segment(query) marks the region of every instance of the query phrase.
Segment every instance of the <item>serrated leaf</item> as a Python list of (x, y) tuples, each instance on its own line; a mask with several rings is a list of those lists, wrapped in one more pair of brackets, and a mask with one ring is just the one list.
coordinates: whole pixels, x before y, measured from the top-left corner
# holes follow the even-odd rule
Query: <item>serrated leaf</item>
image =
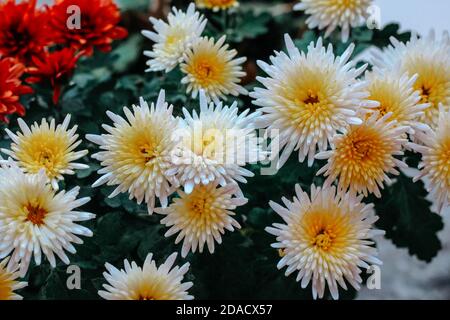
[(441, 248), (441, 243), (436, 233), (443, 228), (442, 218), (430, 210), (431, 203), (425, 199), (427, 193), (421, 180), (415, 183), (409, 178), (402, 174), (397, 179), (396, 183), (386, 189), (382, 194), (381, 199), (375, 200), (376, 211), (380, 218), (376, 225), (381, 229), (386, 231), (386, 237), (392, 240), (394, 244), (400, 247), (406, 247), (411, 255), (415, 255), (420, 259), (429, 262), (435, 257)]

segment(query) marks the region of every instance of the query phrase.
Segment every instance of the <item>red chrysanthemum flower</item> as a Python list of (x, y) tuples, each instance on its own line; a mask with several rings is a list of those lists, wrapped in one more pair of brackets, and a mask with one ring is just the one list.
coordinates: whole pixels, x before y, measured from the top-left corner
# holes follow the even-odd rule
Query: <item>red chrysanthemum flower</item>
[(51, 43), (52, 33), (48, 26), (49, 15), (46, 9), (40, 10), (36, 8), (36, 0), (24, 1), (16, 4), (16, 0), (7, 0), (4, 2), (0, 0), (0, 56), (15, 58), (27, 65), (33, 56), (41, 54), (46, 46)]
[[(83, 50), (86, 55), (92, 55), (94, 47), (104, 52), (111, 51), (111, 44), (113, 40), (125, 38), (128, 34), (125, 28), (117, 26), (120, 20), (120, 12), (115, 3), (111, 0), (56, 0), (55, 4), (51, 9), (51, 25), (56, 35), (56, 42), (76, 49)], [(71, 24), (68, 28), (68, 19), (72, 24), (77, 20), (70, 17), (77, 12), (71, 10), (70, 6), (77, 6), (81, 14), (80, 25), (80, 29)]]
[(52, 52), (46, 52), (40, 57), (33, 57), (32, 61), (33, 66), (28, 68), (27, 72), (30, 76), (25, 80), (29, 83), (35, 83), (47, 81), (49, 82), (53, 90), (53, 102), (56, 106), (59, 100), (62, 85), (68, 81), (72, 74), (78, 60), (82, 53), (76, 53), (75, 49), (71, 48), (64, 48), (60, 50)]
[(8, 122), (7, 115), (17, 113), (22, 117), (25, 113), (25, 109), (20, 102), (20, 96), (26, 94), (33, 92), (32, 88), (22, 84), (21, 77), (25, 70), (25, 66), (12, 58), (4, 58), (0, 60), (0, 121)]

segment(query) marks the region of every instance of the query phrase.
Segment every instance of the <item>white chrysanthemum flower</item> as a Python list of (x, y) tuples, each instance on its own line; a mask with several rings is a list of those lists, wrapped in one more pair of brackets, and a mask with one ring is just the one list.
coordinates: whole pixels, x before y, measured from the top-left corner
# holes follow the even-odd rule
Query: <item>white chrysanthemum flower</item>
[(43, 169), (37, 174), (26, 174), (12, 160), (0, 167), (0, 258), (11, 254), (9, 266), (20, 265), (20, 274), (25, 276), (33, 255), (36, 264), (40, 266), (42, 253), (46, 256), (52, 267), (56, 266), (55, 254), (67, 265), (70, 261), (65, 251), (74, 254), (76, 250), (72, 243), (80, 244), (84, 243), (78, 236), (92, 236), (91, 230), (76, 223), (92, 219), (96, 216), (92, 213), (74, 210), (90, 201), (89, 197), (77, 199), (80, 187), (74, 188), (68, 192), (64, 191), (56, 193), (47, 182), (47, 178)]
[(185, 263), (182, 267), (173, 266), (178, 253), (171, 254), (163, 264), (157, 267), (156, 262), (152, 259), (153, 254), (149, 252), (141, 269), (134, 261), (130, 263), (127, 259), (124, 260), (124, 269), (119, 270), (107, 262), (105, 266), (108, 272), (103, 273), (105, 278), (109, 284), (102, 285), (106, 291), (101, 290), (97, 293), (103, 298), (109, 300), (192, 300), (193, 296), (189, 295), (187, 291), (193, 286), (192, 282), (182, 282), (184, 276), (188, 271), (189, 267), (189, 263)]
[(373, 2), (372, 0), (300, 0), (302, 1), (294, 6), (294, 10), (304, 11), (309, 16), (306, 21), (307, 25), (311, 29), (318, 27), (320, 30), (325, 29), (325, 37), (328, 37), (338, 26), (341, 30), (341, 39), (343, 43), (348, 41), (351, 29), (363, 25), (369, 16), (369, 8)]
[(185, 118), (181, 120), (177, 134), (181, 139), (177, 151), (173, 153), (172, 161), (177, 166), (177, 175), (180, 185), (184, 186), (184, 191), (189, 194), (196, 185), (201, 184), (205, 185), (215, 181), (222, 185), (237, 181), (245, 183), (245, 177), (252, 177), (254, 173), (242, 167), (249, 163), (255, 163), (263, 158), (263, 153), (260, 149), (254, 123), (256, 118), (260, 116), (259, 112), (249, 114), (249, 108), (238, 115), (238, 108), (236, 102), (229, 106), (223, 106), (222, 102), (216, 104), (212, 102), (208, 103), (203, 91), (200, 94), (200, 111), (199, 116), (194, 109), (192, 117), (184, 107), (183, 110)]
[(195, 11), (195, 4), (191, 3), (186, 12), (173, 8), (173, 13), (168, 13), (167, 22), (150, 17), (150, 21), (153, 25), (155, 32), (145, 30), (141, 31), (144, 36), (155, 42), (152, 51), (144, 50), (144, 55), (151, 58), (146, 62), (149, 67), (146, 71), (163, 71), (168, 72), (175, 68), (183, 59), (183, 54), (195, 43), (199, 40), (207, 21), (199, 12)]
[(12, 269), (7, 267), (7, 265), (9, 258), (7, 258), (0, 262), (0, 300), (22, 300), (22, 297), (13, 291), (21, 289), (27, 286), (27, 282), (21, 282), (16, 280), (21, 276), (17, 273), (17, 268)]
[(392, 37), (391, 39), (392, 45), (381, 53), (374, 52), (374, 64), (378, 67), (402, 74), (406, 72), (411, 76), (417, 74), (418, 78), (414, 85), (414, 90), (419, 90), (422, 103), (429, 103), (432, 105), (425, 110), (425, 114), (420, 117), (420, 121), (434, 128), (436, 128), (440, 104), (448, 110), (450, 109), (450, 37), (446, 31), (440, 40), (436, 39), (433, 30), (429, 35), (419, 39), (416, 34), (411, 37), (410, 41), (405, 44)]
[(212, 10), (216, 12), (220, 10), (224, 10), (234, 8), (239, 6), (239, 4), (238, 0), (196, 0), (196, 3), (199, 8), (206, 8)]
[(133, 105), (132, 111), (126, 107), (122, 108), (127, 119), (108, 111), (107, 116), (114, 122), (114, 126), (102, 125), (108, 134), (96, 135), (86, 135), (87, 139), (99, 145), (102, 150), (92, 156), (99, 161), (103, 167), (97, 172), (103, 176), (94, 183), (93, 188), (106, 183), (110, 185), (117, 185), (116, 189), (110, 194), (110, 198), (122, 193), (128, 192), (130, 199), (135, 198), (139, 204), (145, 201), (150, 215), (153, 211), (156, 197), (158, 197), (163, 207), (167, 205), (167, 197), (177, 188), (177, 183), (174, 177), (173, 165), (171, 161), (171, 153), (177, 142), (172, 137), (177, 128), (177, 120), (172, 116), (173, 106), (165, 102), (165, 92), (161, 89), (156, 105), (152, 103), (150, 108), (141, 96), (139, 106)]
[(88, 150), (74, 151), (81, 142), (76, 134), (77, 126), (68, 129), (71, 115), (67, 115), (62, 124), (56, 125), (53, 118), (49, 124), (45, 118), (43, 118), (40, 125), (35, 122), (30, 129), (20, 117), (17, 121), (22, 132), (13, 133), (8, 129), (4, 129), (12, 140), (11, 149), (1, 149), (2, 152), (12, 157), (25, 172), (33, 174), (37, 173), (42, 169), (44, 169), (49, 181), (54, 189), (58, 191), (58, 181), (64, 179), (63, 174), (74, 174), (74, 169), (86, 169), (90, 167), (80, 163), (72, 162), (88, 154)]
[(168, 237), (178, 233), (175, 243), (176, 245), (183, 240), (181, 255), (185, 258), (191, 250), (194, 254), (198, 247), (200, 254), (206, 244), (210, 253), (214, 253), (215, 243), (221, 244), (222, 240), (221, 235), (225, 233), (225, 229), (232, 232), (235, 228), (239, 229), (241, 225), (232, 217), (236, 214), (232, 210), (247, 203), (247, 199), (239, 195), (235, 196), (239, 191), (236, 185), (228, 185), (224, 187), (217, 187), (217, 183), (211, 183), (207, 185), (197, 185), (191, 193), (187, 194), (180, 190), (178, 192), (180, 198), (176, 198), (172, 204), (166, 208), (156, 208), (155, 211), (166, 216), (160, 222), (170, 228), (164, 236)]
[(383, 184), (385, 181), (391, 185), (392, 181), (387, 174), (391, 174), (398, 175), (399, 173), (396, 168), (407, 168), (406, 164), (394, 156), (401, 156), (404, 154), (402, 150), (407, 141), (405, 133), (409, 128), (404, 126), (398, 126), (396, 120), (388, 121), (392, 114), (388, 113), (381, 118), (377, 112), (373, 112), (361, 125), (352, 125), (345, 129), (342, 134), (336, 135), (333, 141), (334, 146), (332, 150), (321, 152), (316, 155), (316, 159), (328, 159), (328, 163), (318, 171), (316, 175), (324, 174), (327, 178), (325, 182), (325, 186), (330, 186), (337, 178), (339, 191), (362, 194), (366, 196), (370, 193), (374, 193), (376, 197), (381, 197), (380, 188), (383, 189)]
[(428, 129), (428, 130), (416, 133), (417, 137), (423, 145), (412, 143), (407, 144), (414, 150), (422, 154), (422, 160), (419, 166), (421, 170), (420, 174), (414, 178), (414, 182), (425, 177), (428, 191), (436, 201), (438, 212), (443, 212), (446, 208), (450, 206), (450, 112), (441, 107), (440, 110), (437, 126), (435, 130)]
[(290, 37), (286, 33), (285, 38), (288, 54), (278, 52), (270, 58), (271, 65), (258, 60), (258, 65), (270, 76), (266, 78), (261, 77), (257, 78), (266, 88), (256, 88), (250, 95), (254, 100), (254, 105), (263, 106), (260, 110), (264, 113), (258, 123), (263, 127), (267, 127), (275, 142), (271, 142), (272, 156), (276, 156), (281, 152), (277, 165), (279, 169), (286, 161), (292, 152), (298, 150), (299, 161), (303, 162), (308, 156), (308, 166), (312, 165), (316, 151), (326, 151), (333, 136), (349, 124), (362, 124), (359, 113), (367, 107), (379, 106), (377, 102), (366, 100), (369, 94), (366, 90), (366, 82), (355, 80), (365, 69), (367, 65), (354, 69), (355, 62), (348, 61), (355, 47), (352, 43), (340, 57), (334, 56), (331, 44), (326, 49), (322, 44), (322, 38), (318, 40), (317, 44), (311, 43), (306, 54), (298, 50)]
[(373, 110), (378, 112), (381, 117), (390, 112), (392, 114), (388, 121), (397, 120), (397, 125), (408, 127), (408, 132), (413, 134), (415, 128), (424, 129), (423, 124), (418, 120), (424, 114), (424, 110), (431, 105), (428, 103), (420, 103), (421, 98), (419, 91), (415, 90), (413, 86), (417, 79), (417, 74), (411, 77), (406, 74), (400, 76), (399, 74), (390, 72), (386, 70), (376, 70), (372, 72), (366, 72), (365, 78), (368, 83), (369, 99), (375, 101), (379, 102), (379, 106)]
[(226, 100), (226, 95), (238, 96), (240, 94), (248, 94), (247, 90), (239, 84), (241, 78), (246, 75), (242, 68), (241, 64), (247, 61), (245, 57), (234, 59), (237, 54), (237, 50), (228, 50), (228, 44), (224, 44), (226, 36), (222, 36), (215, 44), (213, 38), (204, 37), (193, 45), (184, 55), (184, 61), (181, 65), (181, 71), (187, 75), (180, 81), (184, 84), (187, 84), (187, 93), (192, 93), (192, 97), (196, 98), (200, 90), (204, 90), (209, 100), (211, 99), (218, 103), (220, 99)]
[(277, 242), (271, 246), (280, 250), (282, 258), (277, 265), (278, 270), (286, 266), (286, 276), (298, 271), (296, 280), (301, 282), (301, 287), (305, 289), (312, 280), (312, 290), (313, 298), (323, 298), (326, 284), (329, 289), (333, 298), (338, 299), (338, 285), (347, 290), (346, 281), (359, 291), (362, 280), (360, 274), (362, 268), (367, 268), (373, 264), (383, 264), (377, 257), (377, 251), (372, 240), (373, 236), (385, 234), (383, 231), (372, 229), (373, 224), (378, 218), (373, 211), (373, 204), (365, 204), (361, 202), (362, 196), (356, 197), (348, 193), (337, 196), (335, 187), (323, 188), (311, 186), (311, 197), (296, 184), (295, 188), (296, 194), (292, 202), (283, 197), (282, 200), (286, 208), (276, 203), (271, 201), (270, 205), (283, 219), (285, 223), (274, 223), (272, 227), (266, 227), (266, 231), (276, 236)]

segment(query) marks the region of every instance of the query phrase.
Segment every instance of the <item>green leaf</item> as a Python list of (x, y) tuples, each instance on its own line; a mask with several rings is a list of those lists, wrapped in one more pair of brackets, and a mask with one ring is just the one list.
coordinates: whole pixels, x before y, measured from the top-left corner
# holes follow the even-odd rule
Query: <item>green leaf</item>
[(98, 218), (98, 223), (96, 231), (96, 235), (95, 239), (97, 243), (101, 245), (108, 244), (114, 244), (117, 240), (117, 235), (121, 234), (123, 230), (123, 223), (122, 218), (123, 214), (119, 212), (112, 212)]
[(149, 2), (148, 0), (117, 0), (118, 7), (123, 10), (144, 10), (148, 8)]
[(256, 38), (261, 35), (267, 33), (268, 29), (267, 24), (271, 19), (271, 15), (267, 13), (256, 14), (252, 11), (247, 11), (237, 18), (236, 25), (232, 28), (228, 28), (224, 31), (227, 35), (227, 40), (230, 42), (241, 42), (245, 39), (252, 39)]
[(77, 169), (76, 174), (77, 178), (81, 179), (85, 178), (89, 176), (100, 168), (100, 165), (99, 165), (95, 163), (90, 163), (88, 169), (78, 170)]
[(116, 58), (112, 65), (113, 70), (117, 72), (123, 72), (128, 69), (131, 64), (136, 61), (138, 56), (142, 53), (141, 50), (141, 44), (143, 40), (143, 36), (139, 34), (136, 34), (131, 36), (126, 40), (122, 42), (120, 46), (113, 50), (112, 55)]
[(293, 40), (295, 44), (299, 49), (301, 51), (306, 52), (307, 50), (308, 45), (313, 41), (315, 42), (316, 40), (316, 36), (314, 31), (306, 31), (302, 36), (302, 38)]
[(438, 215), (430, 211), (430, 207), (431, 203), (425, 199), (427, 193), (422, 182), (420, 181), (413, 183), (411, 179), (403, 175), (399, 176), (394, 184), (383, 191), (381, 199), (375, 200), (376, 211), (380, 218), (376, 225), (381, 229), (386, 231), (386, 237), (392, 240), (396, 246), (408, 248), (410, 255), (415, 255), (420, 259), (429, 262), (436, 256), (441, 247), (440, 241), (436, 233), (443, 228), (442, 218)]
[(65, 281), (67, 279), (62, 278), (60, 274), (57, 269), (53, 269), (47, 279), (44, 285), (41, 290), (40, 294), (42, 299), (55, 300), (63, 300), (69, 298), (68, 290)]

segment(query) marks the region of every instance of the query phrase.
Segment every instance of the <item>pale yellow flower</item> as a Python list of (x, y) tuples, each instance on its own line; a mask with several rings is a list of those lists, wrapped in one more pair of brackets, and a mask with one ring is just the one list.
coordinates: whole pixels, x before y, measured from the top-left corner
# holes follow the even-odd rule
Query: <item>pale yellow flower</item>
[(216, 182), (206, 185), (197, 185), (189, 195), (180, 190), (178, 192), (180, 198), (175, 198), (173, 203), (167, 208), (156, 208), (155, 211), (166, 216), (160, 222), (170, 228), (165, 235), (167, 237), (179, 233), (175, 241), (176, 244), (183, 240), (182, 251), (182, 256), (184, 257), (191, 251), (196, 253), (197, 247), (201, 254), (206, 243), (210, 253), (214, 253), (215, 243), (221, 244), (222, 240), (222, 235), (226, 230), (233, 231), (240, 228), (239, 223), (232, 217), (236, 214), (232, 211), (247, 202), (246, 198), (236, 195), (240, 192), (235, 185), (228, 185), (224, 187), (218, 187)]
[(86, 135), (87, 139), (99, 145), (102, 150), (92, 156), (101, 162), (102, 168), (98, 172), (101, 176), (92, 186), (96, 187), (103, 184), (112, 185), (117, 185), (116, 189), (108, 197), (113, 197), (121, 193), (128, 192), (131, 199), (135, 198), (139, 204), (144, 201), (147, 205), (150, 215), (155, 205), (156, 198), (158, 198), (163, 206), (167, 205), (167, 198), (174, 190), (177, 183), (173, 176), (175, 172), (169, 173), (173, 168), (171, 160), (171, 153), (176, 143), (171, 135), (177, 130), (177, 121), (172, 114), (173, 106), (165, 102), (165, 92), (161, 90), (156, 104), (152, 103), (150, 107), (141, 97), (139, 106), (133, 105), (132, 111), (125, 107), (124, 111), (126, 119), (109, 111), (106, 113), (113, 122), (113, 126), (104, 125), (107, 134), (95, 135)]
[(104, 272), (104, 276), (108, 283), (103, 285), (105, 290), (101, 290), (97, 293), (103, 298), (109, 300), (190, 300), (194, 298), (186, 291), (192, 287), (192, 282), (182, 282), (184, 276), (188, 271), (189, 267), (189, 263), (185, 263), (182, 267), (177, 266), (173, 267), (177, 254), (175, 253), (171, 254), (163, 264), (157, 267), (152, 253), (148, 253), (142, 268), (137, 265), (134, 261), (130, 263), (128, 260), (124, 259), (124, 269), (119, 270), (110, 264), (106, 263), (107, 272)]
[(279, 154), (277, 165), (279, 169), (294, 151), (298, 151), (298, 158), (301, 163), (307, 158), (309, 167), (313, 164), (315, 154), (319, 151), (325, 151), (336, 132), (340, 131), (350, 124), (361, 124), (363, 113), (370, 107), (378, 106), (377, 102), (368, 100), (367, 82), (356, 80), (364, 71), (366, 66), (355, 69), (355, 62), (349, 61), (355, 45), (351, 44), (339, 58), (334, 55), (332, 46), (324, 47), (321, 37), (316, 43), (312, 42), (308, 47), (307, 53), (300, 52), (291, 39), (286, 33), (285, 38), (287, 53), (278, 52), (270, 59), (271, 65), (258, 60), (258, 65), (269, 77), (257, 77), (264, 87), (255, 89), (250, 95), (254, 99), (253, 104), (260, 106), (263, 114), (258, 120), (258, 125), (267, 129), (273, 138), (271, 148), (273, 158)]
[(77, 223), (95, 218), (95, 214), (76, 210), (89, 201), (90, 197), (77, 198), (80, 188), (76, 187), (68, 191), (55, 192), (47, 182), (46, 171), (42, 170), (37, 174), (26, 174), (18, 167), (16, 163), (11, 160), (7, 164), (3, 164), (0, 169), (0, 256), (12, 255), (7, 266), (11, 268), (19, 266), (20, 275), (24, 276), (27, 271), (33, 256), (36, 265), (41, 265), (42, 255), (46, 257), (52, 267), (56, 267), (56, 257), (59, 257), (66, 265), (71, 262), (66, 252), (74, 254), (76, 250), (73, 244), (82, 244), (83, 240), (78, 236), (85, 236), (89, 237), (93, 235), (92, 230)]
[(76, 133), (77, 125), (68, 130), (71, 115), (67, 115), (62, 124), (56, 125), (54, 118), (48, 123), (46, 119), (42, 119), (41, 124), (35, 122), (30, 129), (20, 117), (17, 121), (22, 132), (13, 133), (8, 129), (4, 129), (12, 140), (11, 149), (1, 149), (2, 152), (12, 157), (25, 172), (34, 174), (44, 169), (49, 181), (54, 189), (58, 190), (58, 181), (64, 179), (63, 174), (73, 175), (75, 169), (85, 169), (90, 167), (86, 165), (74, 162), (87, 154), (87, 150), (74, 151), (81, 143)]
[(228, 49), (228, 44), (225, 44), (225, 36), (223, 36), (215, 43), (213, 38), (204, 37), (193, 45), (184, 55), (184, 61), (181, 65), (181, 69), (185, 76), (180, 82), (187, 85), (187, 94), (192, 93), (192, 97), (196, 98), (200, 90), (204, 90), (208, 99), (212, 99), (217, 103), (221, 100), (226, 100), (227, 95), (237, 96), (240, 94), (247, 94), (247, 90), (240, 85), (240, 80), (246, 74), (243, 70), (241, 64), (246, 61), (246, 57), (235, 58), (237, 51)]
[(397, 126), (395, 121), (387, 121), (392, 113), (388, 113), (381, 118), (376, 111), (360, 125), (351, 125), (333, 139), (333, 149), (316, 154), (316, 159), (328, 159), (327, 164), (318, 171), (317, 175), (324, 174), (327, 178), (324, 185), (330, 185), (338, 178), (338, 190), (345, 192), (349, 189), (351, 193), (362, 193), (365, 197), (370, 193), (374, 193), (377, 197), (381, 197), (380, 187), (382, 190), (384, 182), (393, 183), (387, 174), (399, 175), (399, 171), (395, 168), (407, 168), (406, 164), (395, 157), (403, 155), (402, 147), (407, 142), (405, 134), (408, 127), (401, 126)]
[(294, 6), (294, 10), (299, 10), (303, 11), (309, 16), (306, 21), (308, 27), (312, 29), (317, 27), (321, 30), (326, 28), (325, 37), (329, 36), (338, 26), (341, 30), (341, 38), (342, 42), (346, 42), (348, 39), (350, 34), (351, 28), (358, 27), (364, 24), (369, 16), (369, 8), (372, 4), (374, 0), (300, 0), (302, 1)]
[(362, 280), (360, 274), (362, 268), (367, 268), (373, 264), (383, 264), (377, 257), (377, 251), (372, 240), (374, 236), (383, 234), (385, 232), (373, 229), (373, 224), (378, 219), (373, 209), (373, 204), (368, 205), (361, 202), (363, 196), (355, 197), (352, 193), (336, 194), (336, 187), (319, 187), (311, 186), (311, 197), (298, 186), (295, 186), (296, 195), (292, 202), (283, 197), (284, 207), (274, 202), (269, 202), (272, 209), (282, 217), (284, 223), (274, 223), (272, 227), (267, 227), (266, 231), (276, 236), (276, 243), (271, 244), (273, 248), (281, 250), (281, 259), (277, 266), (279, 270), (286, 266), (286, 276), (298, 271), (296, 280), (301, 282), (301, 287), (306, 288), (312, 281), (312, 293), (314, 299), (323, 297), (327, 285), (334, 299), (338, 299), (338, 285), (347, 290), (346, 282), (359, 291)]

